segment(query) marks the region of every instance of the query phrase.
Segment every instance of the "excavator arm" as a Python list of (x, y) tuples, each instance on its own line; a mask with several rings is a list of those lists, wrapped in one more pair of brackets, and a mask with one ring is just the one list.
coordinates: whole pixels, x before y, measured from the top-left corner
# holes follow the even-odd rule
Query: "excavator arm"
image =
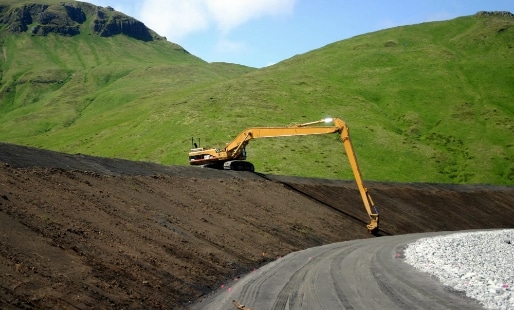
[[(277, 137), (297, 136), (308, 135), (336, 133), (339, 129), (333, 126), (317, 127), (308, 127), (303, 124), (295, 125), (288, 127), (261, 127), (249, 128), (240, 133), (234, 140), (227, 144), (225, 150), (226, 154), (222, 153), (221, 157), (232, 158), (240, 158), (242, 150), (244, 150), (249, 141), (253, 139)], [(319, 123), (326, 120), (309, 123), (307, 124), (312, 124)]]
[(341, 139), (347, 155), (349, 162), (363, 202), (368, 215), (370, 220), (370, 222), (367, 226), (368, 231), (374, 233), (378, 231), (379, 221), (379, 216), (378, 211), (367, 189), (364, 185), (361, 174), (360, 170), (351, 140), (349, 133), (349, 129), (343, 121), (339, 119), (334, 119), (334, 124), (340, 128), (340, 133)]
[[(243, 131), (238, 135), (222, 149), (210, 148), (212, 149), (194, 148), (189, 154), (190, 165), (205, 165), (209, 167), (213, 167), (238, 170), (246, 170), (253, 171), (253, 165), (245, 161), (246, 157), (246, 146), (252, 139), (276, 137), (311, 135), (338, 133), (340, 136), (345, 150), (362, 199), (371, 222), (367, 225), (368, 231), (375, 233), (378, 229), (378, 212), (367, 190), (364, 186), (361, 174), (350, 137), (348, 128), (345, 122), (338, 118), (328, 118), (317, 121), (301, 124), (297, 124), (287, 127), (257, 127), (249, 128)], [(323, 123), (331, 123), (335, 124), (332, 126), (313, 126)]]
[(338, 132), (339, 128), (334, 126), (321, 126), (311, 127), (312, 125), (327, 122), (332, 122), (332, 118), (304, 124), (297, 124), (287, 127), (259, 127), (247, 128), (238, 135), (222, 149), (213, 148), (209, 149), (197, 148), (192, 149), (189, 154), (189, 161), (191, 165), (210, 165), (215, 167), (217, 164), (229, 161), (242, 160), (246, 160), (246, 154), (245, 149), (250, 140), (261, 138), (279, 137), (309, 135), (334, 133)]

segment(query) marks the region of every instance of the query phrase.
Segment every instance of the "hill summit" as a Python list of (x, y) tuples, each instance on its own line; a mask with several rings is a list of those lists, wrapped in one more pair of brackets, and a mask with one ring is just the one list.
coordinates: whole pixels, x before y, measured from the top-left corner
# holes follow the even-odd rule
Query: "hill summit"
[(144, 23), (115, 10), (111, 7), (102, 7), (87, 3), (81, 2), (75, 2), (69, 3), (62, 2), (53, 4), (37, 3), (25, 3), (0, 6), (0, 23), (4, 25), (9, 32), (14, 33), (21, 33), (29, 31), (32, 35), (39, 36), (45, 36), (51, 33), (66, 36), (74, 36), (79, 34), (84, 31), (98, 35), (102, 37), (108, 37), (121, 34), (143, 41), (161, 40), (165, 39), (146, 27)]

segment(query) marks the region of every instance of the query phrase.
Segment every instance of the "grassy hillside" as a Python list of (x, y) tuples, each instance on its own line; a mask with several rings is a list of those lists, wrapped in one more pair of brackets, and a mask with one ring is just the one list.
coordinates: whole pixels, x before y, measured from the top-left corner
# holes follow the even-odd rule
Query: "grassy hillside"
[[(514, 184), (514, 39), (513, 18), (471, 16), (448, 21), (396, 28), (360, 36), (332, 44), (309, 53), (291, 58), (276, 66), (253, 73), (245, 80), (233, 82), (232, 88), (246, 89), (253, 94), (245, 105), (255, 110), (276, 110), (280, 115), (270, 117), (281, 123), (313, 116), (337, 115), (347, 121), (351, 129), (364, 175), (379, 180)], [(298, 139), (292, 152), (287, 151), (282, 157), (303, 163), (305, 170), (318, 170), (310, 165), (319, 161), (330, 170), (340, 167), (331, 149), (318, 145), (312, 149), (323, 149), (320, 155), (303, 150), (303, 143)], [(263, 145), (263, 152), (254, 160), (272, 171), (295, 171), (290, 163), (265, 159), (267, 151)], [(280, 142), (273, 153), (284, 152)]]
[[(91, 33), (83, 23), (80, 35), (69, 37), (55, 35), (33, 36), (28, 33), (11, 34), (3, 28), (0, 100), (0, 140), (67, 152), (152, 161), (166, 164), (187, 165), (187, 152), (191, 144), (191, 137), (200, 138), (202, 146), (222, 146), (246, 127), (286, 125), (292, 122), (308, 122), (328, 116), (340, 117), (348, 123), (364, 178), (372, 180), (457, 183), (514, 184), (514, 28), (514, 18), (507, 16), (469, 16), (447, 21), (394, 28), (343, 40), (260, 70), (229, 64), (208, 64), (166, 40), (142, 41), (121, 35), (104, 38)], [(334, 135), (253, 140), (248, 148), (249, 158), (260, 172), (332, 178), (352, 179), (351, 173), (341, 145)]]
[[(183, 97), (199, 89), (255, 69), (237, 65), (216, 63), (210, 64), (190, 54), (178, 45), (162, 40), (147, 42), (120, 35), (109, 37), (101, 37), (93, 33), (88, 26), (88, 21), (94, 17), (89, 13), (81, 28), (81, 34), (71, 37), (52, 34), (45, 36), (34, 36), (27, 32), (12, 34), (7, 25), (3, 27), (1, 37), (3, 56), (1, 67), (0, 110), (0, 140), (58, 150), (140, 159), (145, 159), (167, 140), (173, 140), (172, 132), (158, 138), (150, 137), (146, 134), (153, 129), (163, 113), (173, 112), (174, 106), (185, 104)], [(18, 4), (3, 10), (8, 13), (23, 4)], [(173, 118), (164, 121), (173, 123)], [(151, 160), (159, 160), (154, 156)], [(30, 3), (39, 1), (24, 1)]]

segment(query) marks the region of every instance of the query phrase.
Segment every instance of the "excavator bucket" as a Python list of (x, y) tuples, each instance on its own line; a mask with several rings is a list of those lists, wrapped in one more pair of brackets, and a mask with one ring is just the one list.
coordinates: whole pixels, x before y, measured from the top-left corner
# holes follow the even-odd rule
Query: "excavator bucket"
[(367, 225), (368, 232), (374, 235), (378, 233), (378, 229), (379, 225), (378, 224), (378, 214), (373, 214), (370, 219), (370, 223), (368, 224)]

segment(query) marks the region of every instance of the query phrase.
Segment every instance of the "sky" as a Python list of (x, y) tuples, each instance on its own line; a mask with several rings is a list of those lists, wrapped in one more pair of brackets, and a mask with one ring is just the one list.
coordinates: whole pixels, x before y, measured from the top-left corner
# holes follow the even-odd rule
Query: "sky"
[(228, 62), (259, 68), (265, 67), (324, 46), (331, 43), (367, 33), (393, 27), (452, 19), (461, 16), (472, 15), (479, 11), (508, 11), (514, 14), (514, 0), (81, 0), (104, 7), (109, 6), (141, 21), (148, 27), (171, 42), (179, 44), (190, 53), (208, 62)]

